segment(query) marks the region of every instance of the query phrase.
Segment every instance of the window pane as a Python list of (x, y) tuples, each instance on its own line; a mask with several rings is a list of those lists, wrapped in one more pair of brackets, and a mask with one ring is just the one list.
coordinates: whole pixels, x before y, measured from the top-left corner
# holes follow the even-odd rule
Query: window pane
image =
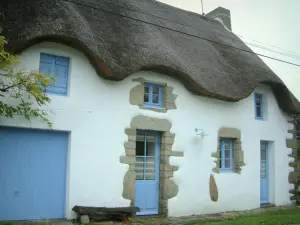
[(140, 142), (144, 142), (145, 138), (145, 135), (143, 134), (137, 134), (136, 137), (136, 141)]
[(153, 86), (152, 90), (153, 88), (153, 93), (154, 95), (158, 95), (159, 93), (159, 87), (155, 86)]
[(257, 117), (261, 117), (261, 109), (258, 105), (256, 108), (256, 115)]
[(159, 102), (159, 96), (157, 95), (153, 95), (152, 99), (153, 103), (158, 104)]
[(256, 95), (256, 105), (259, 106), (260, 106), (261, 102), (261, 97), (258, 95)]
[(146, 165), (145, 165), (146, 167), (145, 172), (146, 170), (145, 179), (146, 180), (154, 180), (155, 178), (155, 157), (149, 157), (151, 158), (146, 158)]
[(255, 97), (255, 107), (256, 117), (257, 117), (261, 118), (262, 116), (262, 95), (258, 94), (256, 94)]
[(219, 159), (220, 157), (219, 162), (219, 168), (223, 168), (222, 159), (222, 151), (220, 151)]
[(265, 149), (263, 150), (262, 148), (261, 153), (261, 160), (266, 160), (266, 150)]
[(136, 155), (139, 156), (144, 156), (144, 141), (145, 135), (139, 134), (138, 134), (136, 140)]
[(261, 161), (261, 171), (260, 169), (261, 176), (262, 178), (266, 177), (266, 161)]
[(261, 164), (261, 171), (265, 171), (266, 169), (266, 161), (262, 161)]
[(144, 93), (149, 93), (149, 87), (145, 85), (144, 88)]
[(225, 159), (225, 168), (230, 168), (231, 167), (230, 163), (230, 159)]
[(260, 145), (261, 149), (261, 160), (266, 160), (267, 156), (267, 149), (266, 151), (267, 147), (266, 145), (268, 145), (264, 142), (261, 142), (261, 147)]
[(146, 94), (145, 92), (144, 97), (144, 102), (149, 102), (149, 94)]
[(266, 143), (265, 142), (261, 142), (260, 147), (261, 145), (261, 150), (264, 151), (266, 151)]
[(156, 148), (155, 140), (155, 136), (151, 135), (147, 135), (146, 138), (147, 147), (146, 148), (146, 156), (155, 156), (155, 146)]
[(230, 149), (224, 151), (225, 153), (225, 158), (230, 158)]
[(135, 168), (136, 176), (136, 180), (143, 180), (144, 178), (144, 158), (142, 157), (136, 157), (136, 163)]
[(224, 141), (224, 150), (230, 150), (230, 141), (226, 140), (228, 141)]

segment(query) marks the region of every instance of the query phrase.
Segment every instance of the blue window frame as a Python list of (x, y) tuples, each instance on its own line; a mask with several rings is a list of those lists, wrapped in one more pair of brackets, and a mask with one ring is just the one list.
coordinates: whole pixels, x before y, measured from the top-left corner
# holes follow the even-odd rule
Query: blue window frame
[(68, 84), (69, 62), (69, 58), (65, 57), (58, 56), (42, 53), (40, 55), (40, 64), (39, 71), (45, 75), (50, 75), (54, 77), (55, 79), (55, 83), (47, 88), (45, 92), (58, 95), (66, 96), (68, 91)]
[(144, 131), (137, 130), (136, 145), (136, 180), (157, 180), (159, 177), (159, 148), (160, 144), (159, 137), (160, 137), (158, 132), (148, 131), (144, 130)]
[(261, 171), (260, 169), (261, 174), (261, 178), (265, 178), (267, 177), (268, 169), (268, 142), (266, 141), (262, 141), (260, 142), (261, 152)]
[(221, 144), (220, 161), (220, 171), (232, 171), (232, 162), (233, 157), (232, 152), (233, 144), (233, 140), (228, 138), (224, 138), (226, 139), (221, 139)]
[(263, 120), (263, 95), (261, 94), (255, 93), (254, 96), (255, 112), (255, 118), (259, 120)]
[(162, 108), (163, 106), (163, 86), (158, 84), (149, 83), (145, 83), (144, 86), (144, 106), (151, 107)]

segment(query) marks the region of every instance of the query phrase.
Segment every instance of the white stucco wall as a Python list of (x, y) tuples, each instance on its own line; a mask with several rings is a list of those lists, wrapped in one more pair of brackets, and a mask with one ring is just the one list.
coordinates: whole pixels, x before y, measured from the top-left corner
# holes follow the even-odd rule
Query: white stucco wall
[[(171, 121), (173, 125), (171, 131), (176, 134), (173, 150), (178, 151), (184, 151), (184, 158), (171, 157), (171, 163), (179, 166), (179, 171), (174, 173), (174, 181), (179, 187), (179, 192), (177, 196), (169, 201), (169, 216), (175, 216), (210, 213), (234, 210), (243, 210), (260, 207), (260, 140), (272, 141), (270, 149), (271, 160), (270, 167), (274, 168), (270, 181), (271, 185), (270, 198), (276, 205), (290, 204), (289, 191), (292, 187), (288, 182), (288, 175), (291, 170), (288, 166), (290, 149), (286, 148), (285, 139), (292, 136), (286, 132), (292, 127), (287, 123), (287, 116), (280, 110), (273, 94), (269, 88), (262, 85), (257, 90), (266, 94), (268, 103), (268, 121), (259, 121), (254, 119), (254, 103), (253, 94), (247, 98), (236, 103), (220, 101), (193, 95), (177, 80), (163, 75), (150, 72), (138, 72), (120, 82), (107, 81), (99, 77), (85, 56), (76, 50), (59, 44), (45, 42), (29, 48), (20, 55), (23, 65), (30, 69), (38, 69), (40, 52), (70, 57), (69, 88), (68, 96), (52, 96), (52, 101), (47, 108), (55, 130), (70, 131), (69, 159), (67, 189), (66, 212), (67, 218), (72, 216), (71, 210), (74, 205), (99, 206), (115, 207), (120, 206), (129, 206), (129, 201), (122, 198), (123, 178), (129, 166), (119, 163), (119, 157), (125, 154), (123, 145), (127, 138), (123, 130), (130, 126), (131, 119), (137, 115), (143, 115), (160, 118), (165, 118)], [(241, 138), (246, 166), (242, 170), (242, 174), (222, 173), (214, 175), (219, 191), (219, 199), (216, 204), (211, 201), (209, 195), (209, 177), (215, 164), (210, 154), (217, 149), (217, 136), (219, 127), (233, 127), (241, 130)], [(149, 80), (167, 83), (174, 88), (174, 93), (178, 95), (176, 102), (177, 109), (162, 113), (139, 109), (129, 103), (129, 90), (138, 84), (131, 80), (136, 77), (143, 77)], [(47, 128), (46, 125), (35, 119), (30, 123), (22, 119), (8, 120), (0, 117), (0, 125), (19, 126), (37, 128)], [(208, 135), (202, 140), (195, 136), (195, 127), (202, 128)]]

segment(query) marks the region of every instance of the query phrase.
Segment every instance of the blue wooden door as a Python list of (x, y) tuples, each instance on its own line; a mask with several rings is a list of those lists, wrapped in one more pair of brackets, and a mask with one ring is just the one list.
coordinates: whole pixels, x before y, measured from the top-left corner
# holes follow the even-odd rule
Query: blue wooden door
[(140, 212), (137, 213), (137, 215), (149, 215), (158, 214), (159, 196), (159, 156), (160, 148), (159, 135), (154, 133), (138, 133), (136, 143), (136, 168), (135, 205), (140, 208)]
[(68, 142), (68, 133), (25, 129), (4, 128), (0, 126), (0, 220), (25, 220), (44, 219), (65, 218), (65, 182)]
[(268, 166), (268, 142), (264, 141), (261, 141), (261, 146), (260, 169), (260, 203), (262, 204), (269, 203), (269, 188), (268, 179), (269, 175)]

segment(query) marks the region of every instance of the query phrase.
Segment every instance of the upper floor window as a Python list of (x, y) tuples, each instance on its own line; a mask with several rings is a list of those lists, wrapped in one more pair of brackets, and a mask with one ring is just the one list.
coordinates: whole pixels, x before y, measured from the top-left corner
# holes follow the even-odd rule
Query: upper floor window
[(262, 94), (255, 93), (254, 95), (255, 101), (255, 118), (261, 120), (263, 120), (263, 98)]
[(40, 72), (46, 75), (50, 75), (54, 77), (55, 79), (55, 83), (47, 88), (45, 92), (53, 94), (66, 96), (68, 91), (68, 82), (69, 62), (69, 58), (65, 57), (58, 56), (42, 53), (40, 55)]
[(221, 139), (221, 143), (220, 160), (220, 170), (223, 171), (232, 171), (232, 161), (233, 157), (232, 153), (233, 143), (232, 139), (228, 138), (223, 138), (225, 139)]
[(145, 83), (144, 86), (144, 105), (147, 106), (153, 107), (162, 108), (163, 104), (163, 86), (158, 84), (149, 83)]

